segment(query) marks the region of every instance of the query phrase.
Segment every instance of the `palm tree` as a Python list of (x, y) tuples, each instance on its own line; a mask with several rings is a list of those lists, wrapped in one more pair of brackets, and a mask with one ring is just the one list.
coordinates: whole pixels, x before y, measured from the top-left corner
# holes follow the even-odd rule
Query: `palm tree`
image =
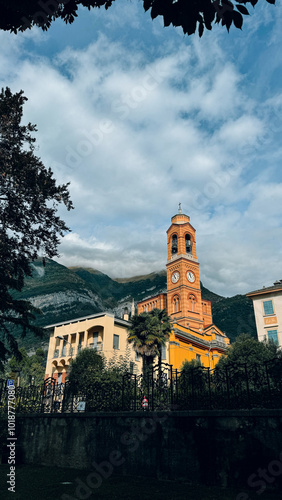
[(155, 356), (159, 356), (159, 362), (161, 362), (161, 351), (166, 342), (169, 337), (171, 326), (170, 318), (168, 316), (165, 310), (155, 309), (148, 313), (145, 312), (131, 318), (131, 326), (129, 329), (128, 338), (128, 342), (133, 344), (134, 350), (142, 356), (143, 366), (143, 375), (147, 375), (150, 365), (151, 367)]
[(158, 320), (160, 342), (159, 347), (158, 359), (160, 372), (161, 371), (162, 355), (162, 347), (164, 347), (170, 336), (171, 331), (172, 327), (172, 322), (170, 317), (167, 313), (166, 309), (162, 309), (162, 310), (156, 308), (152, 310), (149, 314), (150, 314)]

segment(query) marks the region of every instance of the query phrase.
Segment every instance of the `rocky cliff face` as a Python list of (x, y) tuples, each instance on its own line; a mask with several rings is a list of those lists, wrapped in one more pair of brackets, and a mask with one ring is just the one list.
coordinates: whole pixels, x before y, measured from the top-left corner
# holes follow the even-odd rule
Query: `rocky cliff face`
[(85, 307), (90, 309), (99, 311), (103, 309), (103, 302), (100, 300), (98, 295), (88, 290), (84, 291), (77, 291), (72, 290), (68, 291), (63, 291), (40, 295), (30, 298), (30, 302), (37, 308), (40, 309), (45, 316), (49, 313), (53, 316), (60, 318), (63, 311), (67, 314), (69, 318), (76, 314), (78, 310)]

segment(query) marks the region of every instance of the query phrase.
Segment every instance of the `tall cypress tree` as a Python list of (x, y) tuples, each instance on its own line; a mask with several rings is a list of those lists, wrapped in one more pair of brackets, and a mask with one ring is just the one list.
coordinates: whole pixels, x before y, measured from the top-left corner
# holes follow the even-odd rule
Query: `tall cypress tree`
[(15, 299), (12, 291), (21, 291), (24, 285), (24, 278), (32, 274), (31, 262), (41, 256), (51, 258), (58, 254), (57, 249), (59, 242), (59, 237), (69, 230), (64, 222), (57, 214), (58, 205), (63, 203), (69, 211), (72, 207), (67, 184), (63, 185), (57, 185), (50, 168), (46, 169), (41, 160), (35, 154), (35, 139), (31, 134), (36, 131), (36, 126), (30, 123), (22, 126), (23, 106), (27, 98), (23, 96), (23, 91), (14, 94), (7, 88), (1, 90), (0, 97), (0, 368), (7, 352), (17, 352), (17, 343), (11, 331), (12, 325), (20, 326), (24, 336), (27, 329), (39, 334), (41, 329), (34, 327), (31, 322), (34, 317), (35, 308), (27, 301)]

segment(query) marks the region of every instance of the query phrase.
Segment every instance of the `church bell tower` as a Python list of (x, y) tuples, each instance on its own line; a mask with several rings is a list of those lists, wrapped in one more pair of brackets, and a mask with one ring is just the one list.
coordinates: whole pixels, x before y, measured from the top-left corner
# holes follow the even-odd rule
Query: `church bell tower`
[(200, 283), (199, 268), (199, 264), (196, 252), (195, 230), (190, 223), (190, 217), (182, 213), (180, 203), (178, 213), (171, 218), (171, 224), (167, 232), (168, 258), (166, 266), (167, 268), (167, 308), (169, 316), (176, 322), (181, 325), (199, 331), (203, 331), (203, 314)]

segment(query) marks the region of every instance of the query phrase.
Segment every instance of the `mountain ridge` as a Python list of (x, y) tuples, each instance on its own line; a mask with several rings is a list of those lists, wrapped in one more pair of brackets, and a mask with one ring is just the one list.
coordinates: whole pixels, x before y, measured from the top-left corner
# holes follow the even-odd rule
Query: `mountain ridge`
[[(116, 316), (121, 317), (125, 308), (131, 311), (133, 305), (149, 296), (158, 294), (166, 288), (166, 271), (164, 270), (130, 278), (119, 278), (113, 279), (99, 270), (77, 266), (69, 268), (48, 258), (44, 267), (41, 259), (32, 263), (33, 271), (32, 276), (27, 278), (22, 292), (15, 294), (16, 298), (30, 300), (32, 304), (42, 310), (42, 314), (36, 315), (35, 324), (41, 327), (104, 311), (113, 312)], [(256, 338), (256, 332), (252, 302), (247, 297), (240, 295), (228, 298), (223, 297), (207, 289), (201, 282), (202, 295), (203, 299), (211, 300), (214, 323), (229, 336), (232, 342), (241, 333), (248, 332)], [(15, 334), (21, 344), (28, 348), (49, 343), (49, 335), (47, 330), (42, 340), (36, 338), (29, 332), (24, 339), (20, 339), (18, 330)]]

